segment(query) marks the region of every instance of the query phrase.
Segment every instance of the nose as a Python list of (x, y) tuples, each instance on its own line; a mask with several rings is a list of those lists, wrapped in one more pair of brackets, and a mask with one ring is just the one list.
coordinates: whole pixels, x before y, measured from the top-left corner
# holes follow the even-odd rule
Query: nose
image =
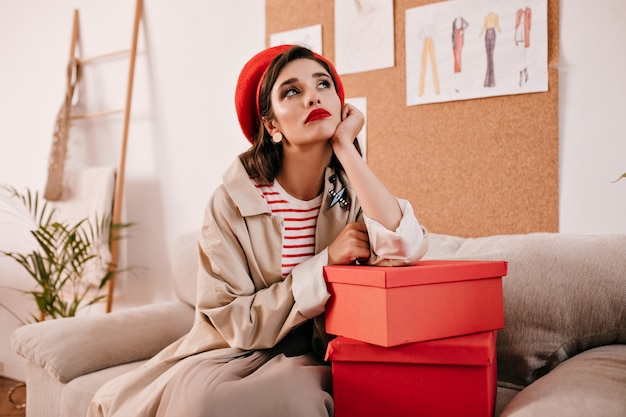
[(308, 107), (311, 107), (317, 104), (319, 104), (322, 102), (317, 94), (318, 93), (312, 93), (308, 96), (307, 103)]

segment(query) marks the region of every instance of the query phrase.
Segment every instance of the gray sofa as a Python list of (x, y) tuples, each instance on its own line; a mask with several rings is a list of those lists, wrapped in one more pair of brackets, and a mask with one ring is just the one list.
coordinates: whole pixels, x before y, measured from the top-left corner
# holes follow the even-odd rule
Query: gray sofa
[[(545, 233), (468, 238), (431, 234), (427, 259), (487, 259), (508, 261), (508, 274), (503, 280), (505, 311), (505, 328), (498, 333), (497, 351), (498, 387), (495, 415), (505, 417), (626, 416), (626, 235), (589, 236)], [(136, 368), (164, 347), (186, 333), (193, 323), (196, 261), (196, 233), (181, 236), (176, 245), (174, 283), (179, 300), (116, 311), (107, 315), (61, 319), (19, 327), (12, 335), (12, 347), (27, 360), (27, 417), (82, 417), (93, 393), (107, 380)]]

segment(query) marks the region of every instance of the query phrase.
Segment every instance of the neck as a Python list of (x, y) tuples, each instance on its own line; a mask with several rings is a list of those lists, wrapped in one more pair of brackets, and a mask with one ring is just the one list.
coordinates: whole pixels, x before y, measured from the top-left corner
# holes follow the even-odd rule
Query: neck
[(332, 149), (329, 145), (322, 150), (315, 152), (303, 152), (291, 153), (286, 149), (283, 155), (283, 159), (281, 168), (276, 178), (283, 188), (292, 196), (298, 199), (306, 201), (310, 200), (318, 196), (322, 191), (325, 170), (329, 163), (332, 155)]

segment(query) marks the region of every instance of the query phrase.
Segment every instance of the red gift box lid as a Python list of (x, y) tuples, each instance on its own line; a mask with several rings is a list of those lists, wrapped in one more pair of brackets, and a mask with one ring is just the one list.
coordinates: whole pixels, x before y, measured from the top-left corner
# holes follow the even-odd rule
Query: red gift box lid
[(495, 359), (495, 345), (497, 330), (461, 336), (389, 347), (383, 347), (343, 337), (337, 337), (330, 342), (324, 360), (343, 362), (370, 362), (454, 365), (475, 366), (490, 366)]
[(507, 261), (446, 260), (426, 260), (410, 266), (394, 267), (359, 265), (336, 265), (324, 267), (324, 277), (327, 282), (386, 288), (391, 288), (449, 282), (498, 277), (503, 277), (507, 272)]

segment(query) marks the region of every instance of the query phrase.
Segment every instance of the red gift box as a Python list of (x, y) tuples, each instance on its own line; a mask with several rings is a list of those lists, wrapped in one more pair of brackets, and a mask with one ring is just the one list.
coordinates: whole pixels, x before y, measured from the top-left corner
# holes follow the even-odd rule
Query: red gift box
[(506, 273), (508, 264), (504, 261), (448, 261), (431, 260), (420, 262), (416, 265), (403, 267), (359, 266), (328, 266), (323, 269), (331, 296), (326, 306), (326, 331), (331, 334), (345, 337), (386, 347), (415, 342), (451, 337), (504, 328), (504, 315), (502, 285), (502, 278)]
[(487, 417), (493, 415), (495, 406), (497, 373), (495, 356), (496, 331), (385, 348), (337, 336), (328, 346), (326, 359), (332, 361), (333, 394), (335, 405), (335, 417), (378, 417), (385, 416), (402, 417), (406, 416), (435, 417)]

